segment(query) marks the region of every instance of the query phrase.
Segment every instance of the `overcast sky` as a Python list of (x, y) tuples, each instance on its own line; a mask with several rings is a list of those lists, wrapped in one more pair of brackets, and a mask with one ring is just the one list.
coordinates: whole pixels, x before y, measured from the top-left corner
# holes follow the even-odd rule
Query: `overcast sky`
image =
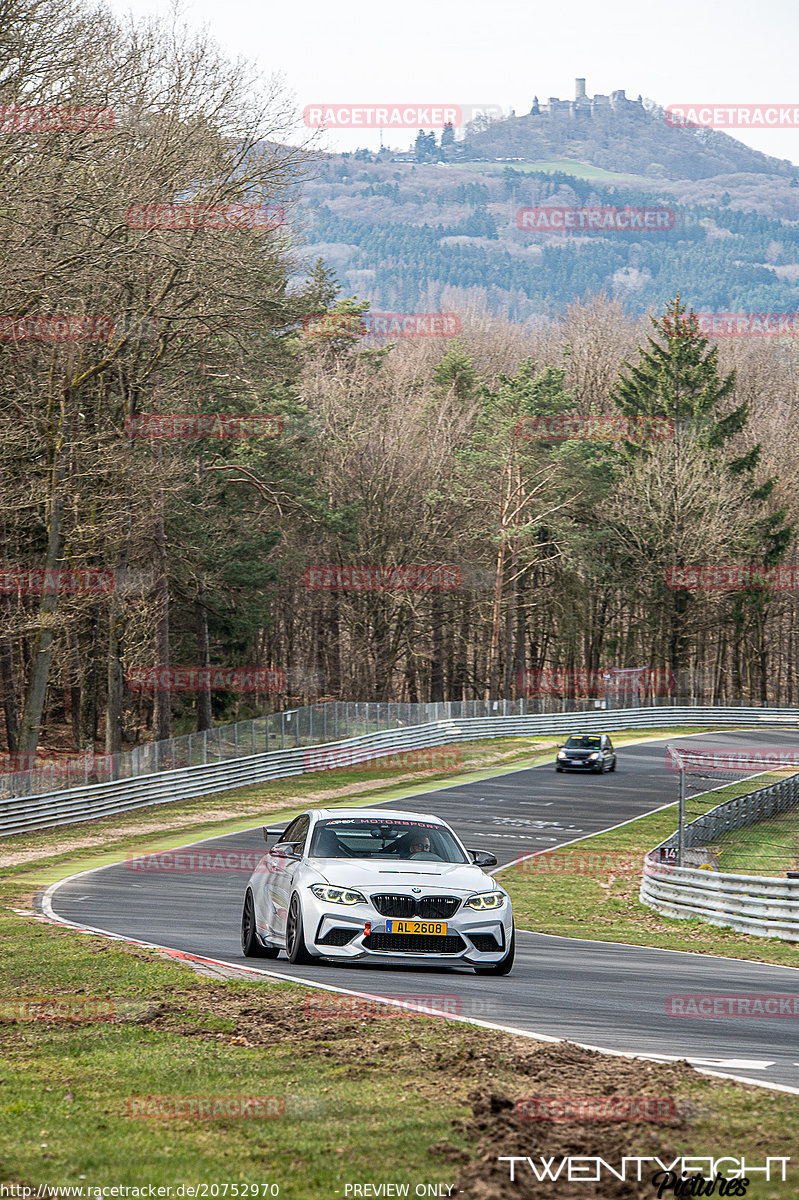
[[(692, 0), (648, 4), (640, 0), (551, 0), (434, 0), (430, 3), (357, 0), (295, 0), (291, 3), (255, 0), (184, 0), (183, 11), (191, 24), (208, 26), (216, 39), (230, 54), (254, 59), (266, 74), (281, 73), (301, 112), (306, 104), (414, 104), (497, 105), (521, 115), (529, 110), (534, 95), (573, 98), (575, 76), (586, 77), (588, 95), (623, 88), (633, 100), (640, 93), (662, 105), (689, 103), (799, 104), (798, 40), (799, 6), (796, 0), (722, 0), (704, 5)], [(799, 128), (727, 131), (755, 149), (799, 163)], [(332, 150), (378, 145), (378, 133), (366, 129), (356, 134), (327, 132), (323, 144)], [(117, 11), (168, 12), (170, 0), (112, 0)], [(415, 137), (415, 130), (384, 133), (385, 144), (405, 149)]]

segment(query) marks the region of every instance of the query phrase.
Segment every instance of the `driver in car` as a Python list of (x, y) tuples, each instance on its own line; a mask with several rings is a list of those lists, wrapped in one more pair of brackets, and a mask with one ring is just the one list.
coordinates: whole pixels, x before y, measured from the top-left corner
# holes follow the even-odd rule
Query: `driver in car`
[(431, 849), (431, 845), (429, 837), (425, 834), (418, 832), (412, 836), (409, 847), (409, 851), (411, 855), (418, 853), (429, 853)]

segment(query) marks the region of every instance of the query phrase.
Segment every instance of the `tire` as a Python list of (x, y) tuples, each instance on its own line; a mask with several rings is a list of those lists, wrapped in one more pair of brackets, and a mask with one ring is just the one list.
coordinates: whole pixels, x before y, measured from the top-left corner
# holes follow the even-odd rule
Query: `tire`
[(556, 766), (555, 769), (557, 773), (561, 773), (563, 772), (563, 768), (559, 766)]
[(256, 925), (253, 894), (249, 888), (246, 894), (242, 916), (241, 931), (241, 941), (242, 951), (245, 957), (277, 958), (280, 950), (274, 947), (264, 947), (257, 938)]
[(291, 898), (286, 925), (286, 951), (290, 962), (297, 964), (307, 964), (315, 961), (313, 957), (308, 951), (305, 943), (301, 907), (298, 895), (295, 891)]
[(515, 955), (515, 925), (512, 930), (509, 948), (505, 956), (498, 963), (487, 966), (474, 966), (475, 974), (482, 975), (486, 975), (503, 976), (509, 974), (513, 966)]
[(611, 772), (615, 772), (616, 770), (616, 758), (614, 757), (610, 770)]

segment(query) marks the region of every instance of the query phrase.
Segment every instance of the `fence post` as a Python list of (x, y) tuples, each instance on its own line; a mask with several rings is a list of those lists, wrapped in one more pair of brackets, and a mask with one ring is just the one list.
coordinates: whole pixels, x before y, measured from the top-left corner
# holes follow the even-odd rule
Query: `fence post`
[(679, 782), (679, 814), (678, 837), (678, 866), (682, 867), (684, 863), (685, 823), (685, 775), (684, 762), (680, 759)]
[(255, 721), (254, 717), (251, 721), (251, 752), (254, 756), (255, 752)]
[(208, 731), (204, 729), (203, 734), (203, 765), (207, 765), (208, 761), (207, 750), (207, 735)]

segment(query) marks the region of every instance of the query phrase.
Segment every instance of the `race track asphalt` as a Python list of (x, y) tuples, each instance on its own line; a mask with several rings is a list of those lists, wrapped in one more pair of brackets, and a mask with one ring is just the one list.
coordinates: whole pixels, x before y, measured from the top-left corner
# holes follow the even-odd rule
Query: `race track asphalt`
[[(685, 953), (518, 932), (516, 964), (508, 978), (478, 977), (470, 969), (402, 968), (363, 964), (296, 967), (281, 958), (275, 961), (244, 959), (239, 947), (239, 923), (247, 872), (142, 871), (124, 862), (64, 880), (49, 894), (52, 916), (78, 925), (262, 971), (268, 976), (313, 982), (360, 995), (426, 999), (417, 1002), (495, 1025), (621, 1052), (683, 1058), (734, 1077), (799, 1089), (799, 1017), (676, 1018), (667, 1014), (666, 998), (673, 995), (799, 995), (799, 973), (795, 969)], [(558, 773), (548, 764), (390, 802), (385, 807), (438, 814), (450, 823), (469, 847), (493, 850), (502, 866), (526, 854), (553, 849), (674, 802), (677, 777), (665, 768), (665, 740), (620, 749), (618, 771), (601, 776)], [(689, 744), (705, 747), (799, 747), (799, 733), (759, 730), (692, 736)], [(190, 851), (264, 852), (261, 827), (184, 847)]]

